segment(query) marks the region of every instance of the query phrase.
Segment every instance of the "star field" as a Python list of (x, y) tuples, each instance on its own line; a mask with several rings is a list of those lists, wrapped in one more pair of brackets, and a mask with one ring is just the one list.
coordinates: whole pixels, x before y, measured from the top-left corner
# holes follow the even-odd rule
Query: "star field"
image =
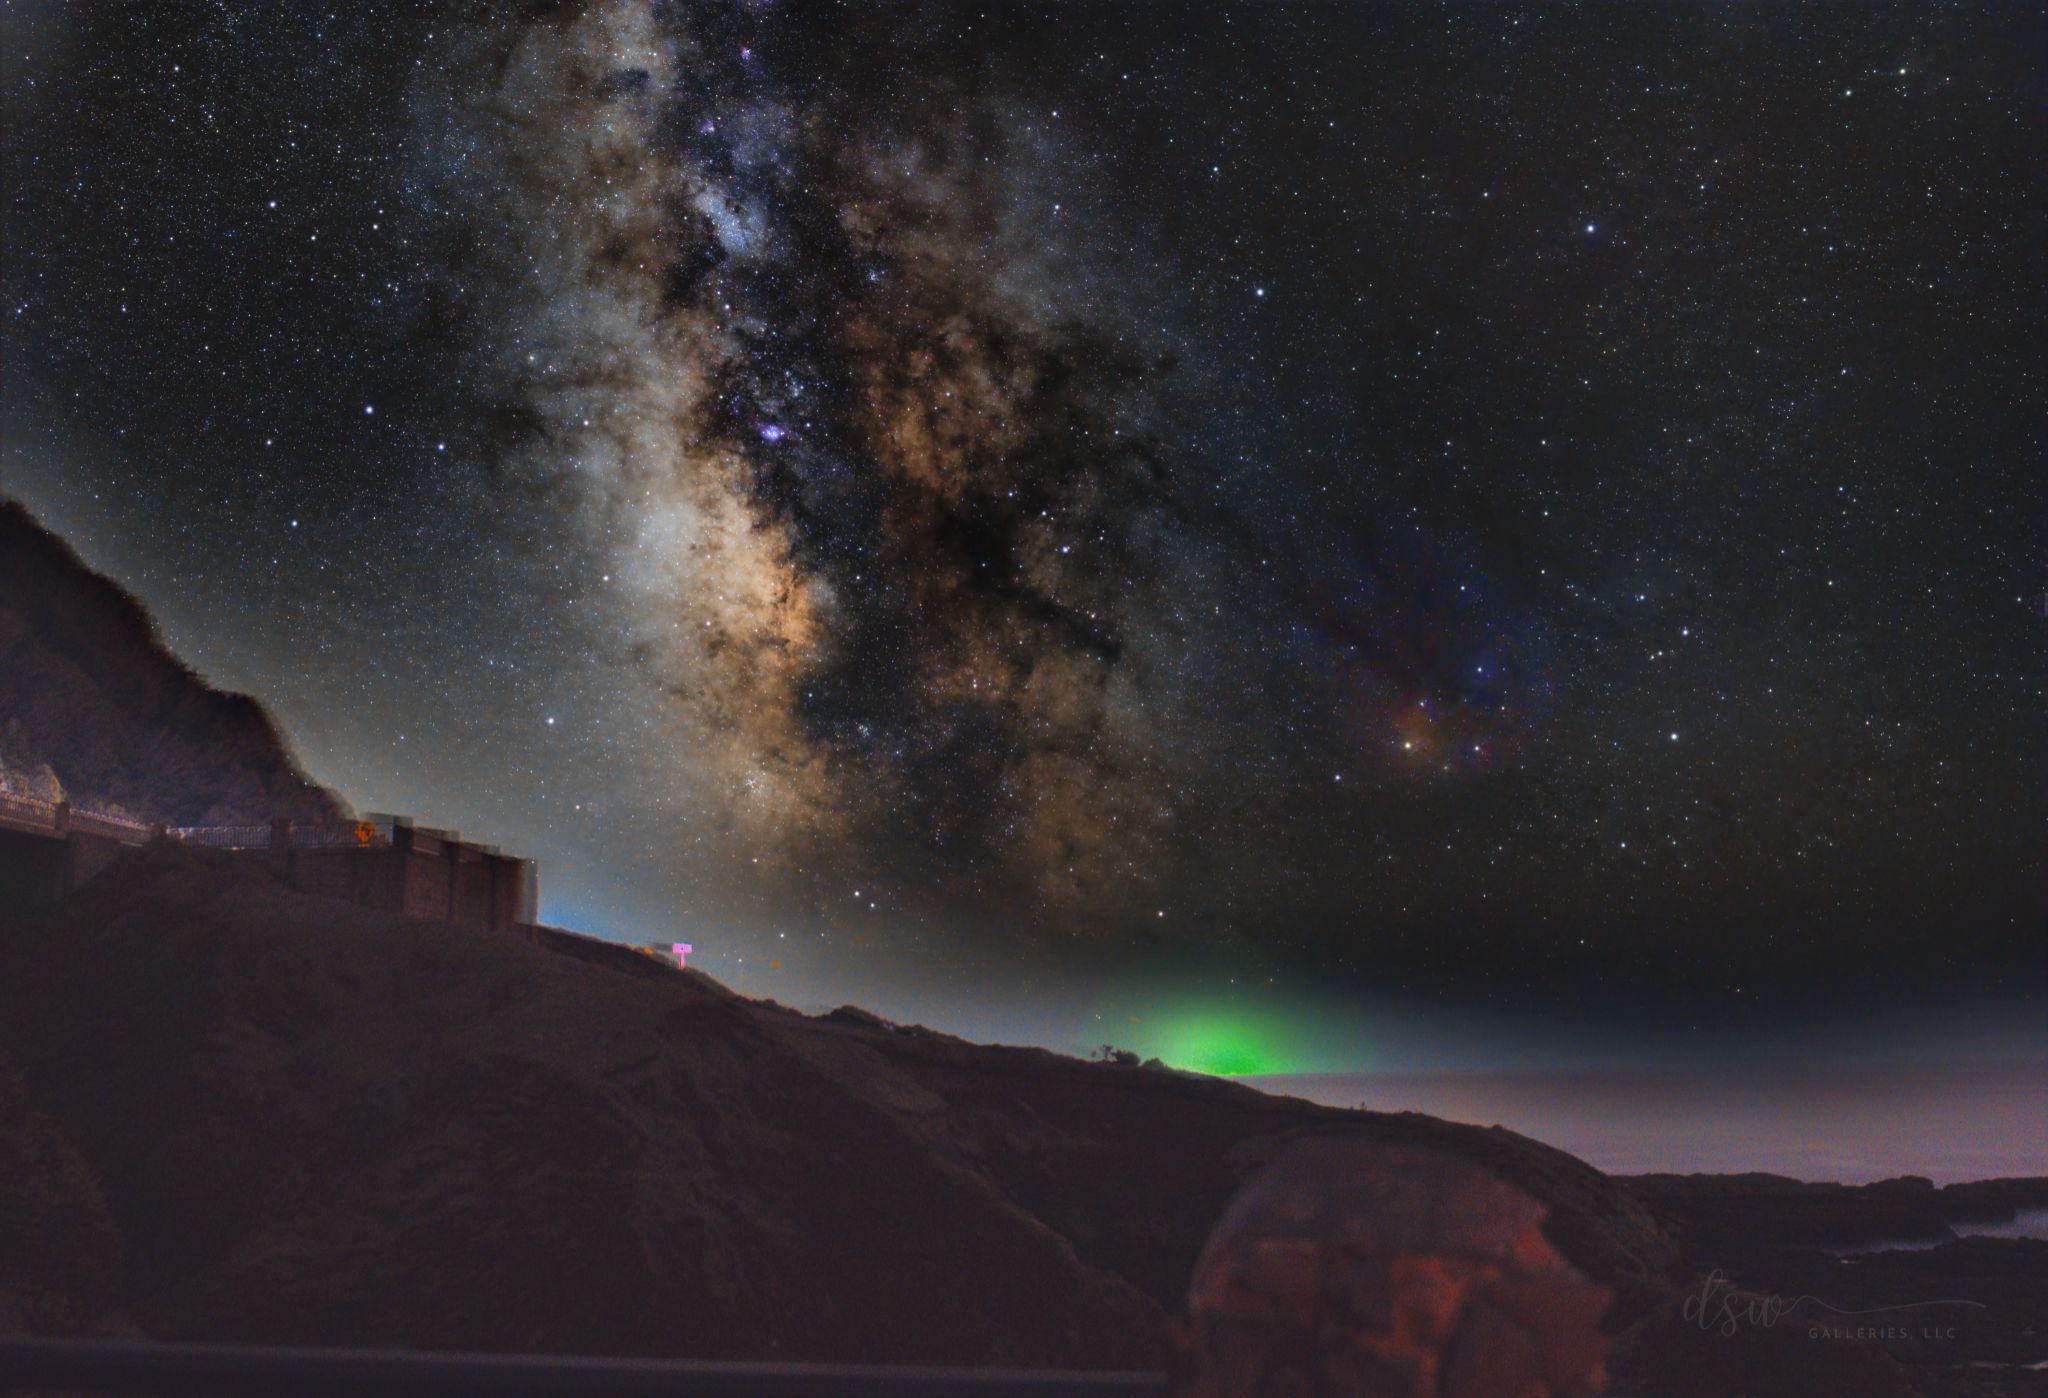
[(292, 6), (8, 5), (5, 487), (146, 600), (196, 666), (273, 704), (312, 772), (365, 809), (406, 811), (539, 856), (549, 917), (640, 941), (686, 936), (711, 972), (798, 1001), (870, 974), (945, 1000), (1127, 964), (1194, 966), (1464, 1004), (1757, 1019), (2040, 985), (2043, 317), (2040, 18), (2015, 9), (841, 6), (782, 0)]

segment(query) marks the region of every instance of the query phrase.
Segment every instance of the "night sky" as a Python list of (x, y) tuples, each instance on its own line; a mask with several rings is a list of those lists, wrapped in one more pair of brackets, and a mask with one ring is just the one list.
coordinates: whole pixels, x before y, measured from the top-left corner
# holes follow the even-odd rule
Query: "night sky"
[(1680, 1041), (1900, 1043), (1927, 1024), (1988, 1024), (2044, 990), (2044, 375), (2043, 20), (2034, 7), (814, 4), (791, 0), (125, 5), (14, 0), (6, 15), (5, 487), (158, 613), (170, 644), (212, 679), (270, 702), (310, 770), (364, 810), (398, 811), (539, 857), (548, 919), (630, 941), (693, 940), (701, 966), (742, 989), (808, 1007), (852, 1000), (983, 1037), (1131, 1045), (1199, 1062), (1188, 1036), (1254, 1044), (1239, 1067), (1485, 1060), (1531, 1038), (1625, 1056)]

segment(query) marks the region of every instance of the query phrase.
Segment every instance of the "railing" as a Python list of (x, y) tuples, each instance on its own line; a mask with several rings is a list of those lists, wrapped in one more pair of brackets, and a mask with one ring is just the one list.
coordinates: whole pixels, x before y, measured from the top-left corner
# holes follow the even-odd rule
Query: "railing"
[[(342, 848), (385, 847), (390, 844), (391, 820), (386, 818), (371, 818), (345, 825), (303, 825), (293, 821), (284, 832), (292, 848)], [(210, 847), (238, 849), (278, 847), (279, 828), (273, 825), (168, 826), (164, 833), (181, 842)]]
[(257, 825), (182, 826), (167, 827), (165, 833), (170, 837), (186, 843), (216, 848), (248, 848), (269, 846), (272, 842), (272, 827), (267, 824)]
[(73, 808), (69, 813), (70, 829), (103, 834), (126, 839), (148, 839), (151, 827), (144, 823), (105, 813)]
[(67, 802), (53, 802), (16, 793), (0, 791), (0, 820), (10, 825), (49, 830), (72, 830), (103, 834), (139, 843), (149, 838), (152, 829), (146, 823), (107, 813), (73, 807)]
[[(277, 847), (277, 828), (271, 825), (224, 825), (220, 826), (170, 826), (163, 831), (168, 837), (186, 843), (209, 847), (237, 849)], [(294, 823), (286, 831), (289, 845), (294, 848), (339, 848), (389, 845), (388, 834), (374, 830), (361, 834), (355, 826), (304, 826)]]
[(20, 823), (44, 826), (53, 825), (57, 803), (10, 792), (0, 791), (0, 818)]
[(195, 826), (155, 826), (123, 816), (0, 790), (0, 825), (54, 834), (81, 832), (98, 834), (140, 845), (159, 833), (184, 843), (215, 848), (240, 849), (276, 847), (281, 829), (293, 848), (339, 848), (389, 845), (393, 818), (373, 817), (346, 825), (250, 824)]
[(387, 847), (391, 842), (389, 820), (366, 819), (351, 825), (330, 826), (304, 826), (294, 823), (290, 830), (290, 844), (299, 848)]
[(328, 1398), (405, 1395), (409, 1398), (450, 1398), (454, 1395), (533, 1395), (537, 1398), (660, 1394), (670, 1398), (1133, 1398), (1164, 1393), (1164, 1377), (1151, 1372), (1035, 1371), (606, 1359), (110, 1342), (0, 1339), (0, 1394), (76, 1393), (266, 1398), (286, 1394)]

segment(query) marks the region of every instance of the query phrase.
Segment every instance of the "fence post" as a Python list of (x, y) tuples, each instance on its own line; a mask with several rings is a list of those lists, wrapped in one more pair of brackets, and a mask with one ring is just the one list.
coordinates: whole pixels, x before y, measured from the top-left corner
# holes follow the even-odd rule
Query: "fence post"
[(68, 834), (70, 828), (71, 806), (69, 800), (60, 800), (55, 806), (53, 812), (53, 829), (55, 834), (63, 836)]

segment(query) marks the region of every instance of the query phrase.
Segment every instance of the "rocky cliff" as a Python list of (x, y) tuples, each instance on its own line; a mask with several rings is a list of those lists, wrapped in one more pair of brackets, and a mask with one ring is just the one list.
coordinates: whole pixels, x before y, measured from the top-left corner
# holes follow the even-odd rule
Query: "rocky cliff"
[(0, 498), (0, 789), (176, 825), (263, 824), (278, 815), (316, 824), (346, 817), (344, 803), (301, 773), (272, 719), (254, 698), (214, 689), (163, 646), (144, 607), (116, 584), (88, 569), (65, 543), (39, 525), (20, 504)]

